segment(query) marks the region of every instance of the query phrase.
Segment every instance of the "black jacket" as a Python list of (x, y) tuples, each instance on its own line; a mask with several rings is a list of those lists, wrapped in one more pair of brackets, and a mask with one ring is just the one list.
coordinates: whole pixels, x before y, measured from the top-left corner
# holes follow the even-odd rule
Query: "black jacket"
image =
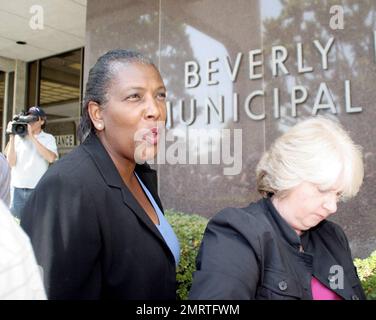
[[(92, 134), (86, 141), (51, 167), (42, 178), (24, 208), (22, 226), (31, 239), (37, 260), (44, 270), (44, 280), (48, 296), (51, 299), (176, 299), (175, 263), (174, 257), (156, 227), (126, 187), (110, 157), (96, 136)], [(157, 173), (146, 165), (140, 166), (136, 165), (136, 172), (149, 190), (160, 207), (163, 211), (157, 192)]]
[[(333, 222), (325, 221), (307, 231), (300, 238), (296, 233), (279, 214), (274, 207), (270, 199), (263, 199), (243, 209), (228, 208), (216, 215), (207, 226), (197, 259), (197, 270), (194, 275), (192, 286), (189, 299), (312, 299), (311, 287), (310, 283), (312, 275), (323, 284), (334, 291), (344, 299), (366, 299), (354, 267), (347, 239), (341, 228)], [(304, 252), (299, 251), (300, 245), (304, 248)]]

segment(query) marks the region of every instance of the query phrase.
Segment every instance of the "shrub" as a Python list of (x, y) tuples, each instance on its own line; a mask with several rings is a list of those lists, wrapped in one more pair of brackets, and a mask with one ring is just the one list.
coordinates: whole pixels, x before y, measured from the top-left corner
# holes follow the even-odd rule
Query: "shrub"
[(180, 212), (176, 212), (171, 210), (166, 210), (166, 217), (174, 230), (180, 242), (180, 261), (177, 270), (177, 282), (178, 286), (177, 293), (178, 299), (186, 300), (192, 283), (192, 275), (196, 268), (195, 264), (196, 258), (206, 225), (208, 221), (206, 218), (193, 214), (184, 214)]
[(368, 299), (376, 300), (376, 250), (368, 258), (364, 259), (354, 259), (354, 263), (357, 268), (358, 274), (362, 284), (364, 290)]

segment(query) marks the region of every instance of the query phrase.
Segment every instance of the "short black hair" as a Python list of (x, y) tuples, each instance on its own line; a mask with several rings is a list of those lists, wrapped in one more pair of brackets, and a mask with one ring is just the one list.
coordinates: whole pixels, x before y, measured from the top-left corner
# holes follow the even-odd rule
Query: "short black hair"
[(27, 112), (28, 115), (32, 115), (36, 116), (42, 120), (44, 120), (44, 122), (42, 126), (41, 127), (43, 130), (46, 126), (47, 120), (47, 116), (43, 109), (39, 106), (33, 106), (29, 108)]
[(111, 82), (117, 74), (117, 69), (113, 67), (115, 63), (119, 63), (126, 64), (135, 62), (154, 66), (153, 62), (140, 53), (135, 51), (121, 49), (111, 50), (100, 57), (98, 59), (94, 66), (90, 69), (88, 79), (86, 85), (85, 98), (84, 96), (82, 107), (82, 115), (78, 131), (78, 138), (82, 143), (90, 133), (96, 131), (88, 113), (88, 105), (90, 101), (95, 102), (102, 106), (106, 104), (107, 100), (107, 93)]

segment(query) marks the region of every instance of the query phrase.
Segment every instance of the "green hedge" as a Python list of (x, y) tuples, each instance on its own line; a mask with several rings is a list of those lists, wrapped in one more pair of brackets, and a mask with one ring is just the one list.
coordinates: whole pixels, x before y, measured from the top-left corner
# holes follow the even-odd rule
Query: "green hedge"
[(170, 223), (176, 234), (180, 242), (180, 261), (177, 270), (177, 281), (178, 285), (177, 294), (179, 299), (186, 300), (192, 283), (192, 275), (195, 270), (195, 261), (205, 228), (208, 221), (206, 218), (194, 214), (190, 215), (170, 210), (166, 210), (165, 214), (167, 219)]
[[(177, 277), (178, 287), (177, 291), (179, 299), (183, 300), (187, 299), (192, 280), (192, 275), (195, 270), (195, 261), (202, 238), (206, 226), (208, 221), (206, 218), (196, 215), (190, 215), (170, 210), (166, 210), (166, 216), (175, 231), (180, 242), (181, 250), (180, 262), (177, 269)], [(366, 259), (355, 259), (354, 264), (356, 265), (361, 282), (368, 299), (376, 299), (376, 250)]]
[(358, 274), (361, 281), (363, 287), (368, 299), (376, 300), (376, 251), (374, 251), (368, 258), (364, 259), (354, 259), (354, 263), (357, 268)]

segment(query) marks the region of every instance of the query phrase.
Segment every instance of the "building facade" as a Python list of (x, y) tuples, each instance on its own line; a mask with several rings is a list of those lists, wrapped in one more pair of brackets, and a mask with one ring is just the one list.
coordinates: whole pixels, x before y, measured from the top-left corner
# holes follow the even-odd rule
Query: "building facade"
[[(80, 101), (89, 69), (100, 55), (113, 48), (126, 48), (138, 50), (152, 58), (162, 73), (168, 92), (168, 128), (164, 142), (164, 155), (153, 164), (159, 171), (159, 191), (165, 207), (211, 217), (222, 208), (230, 206), (242, 207), (259, 198), (256, 190), (255, 167), (262, 154), (278, 136), (301, 119), (312, 116), (323, 115), (340, 121), (355, 141), (363, 147), (365, 166), (365, 179), (359, 194), (354, 200), (339, 205), (338, 213), (331, 218), (345, 229), (355, 256), (365, 257), (376, 248), (376, 201), (372, 194), (376, 180), (375, 112), (376, 54), (376, 0), (344, 0), (338, 5), (337, 1), (223, 0), (116, 0), (108, 1), (92, 0), (87, 2), (85, 23), (86, 27), (84, 45), (60, 54), (22, 63), (19, 67), (25, 69), (24, 94), (3, 95), (3, 129), (10, 117), (10, 105), (40, 104), (49, 112), (49, 129), (58, 138), (59, 150), (64, 155), (77, 143), (74, 133), (80, 116)], [(18, 81), (16, 68), (0, 73), (0, 83), (6, 83), (7, 90)]]

